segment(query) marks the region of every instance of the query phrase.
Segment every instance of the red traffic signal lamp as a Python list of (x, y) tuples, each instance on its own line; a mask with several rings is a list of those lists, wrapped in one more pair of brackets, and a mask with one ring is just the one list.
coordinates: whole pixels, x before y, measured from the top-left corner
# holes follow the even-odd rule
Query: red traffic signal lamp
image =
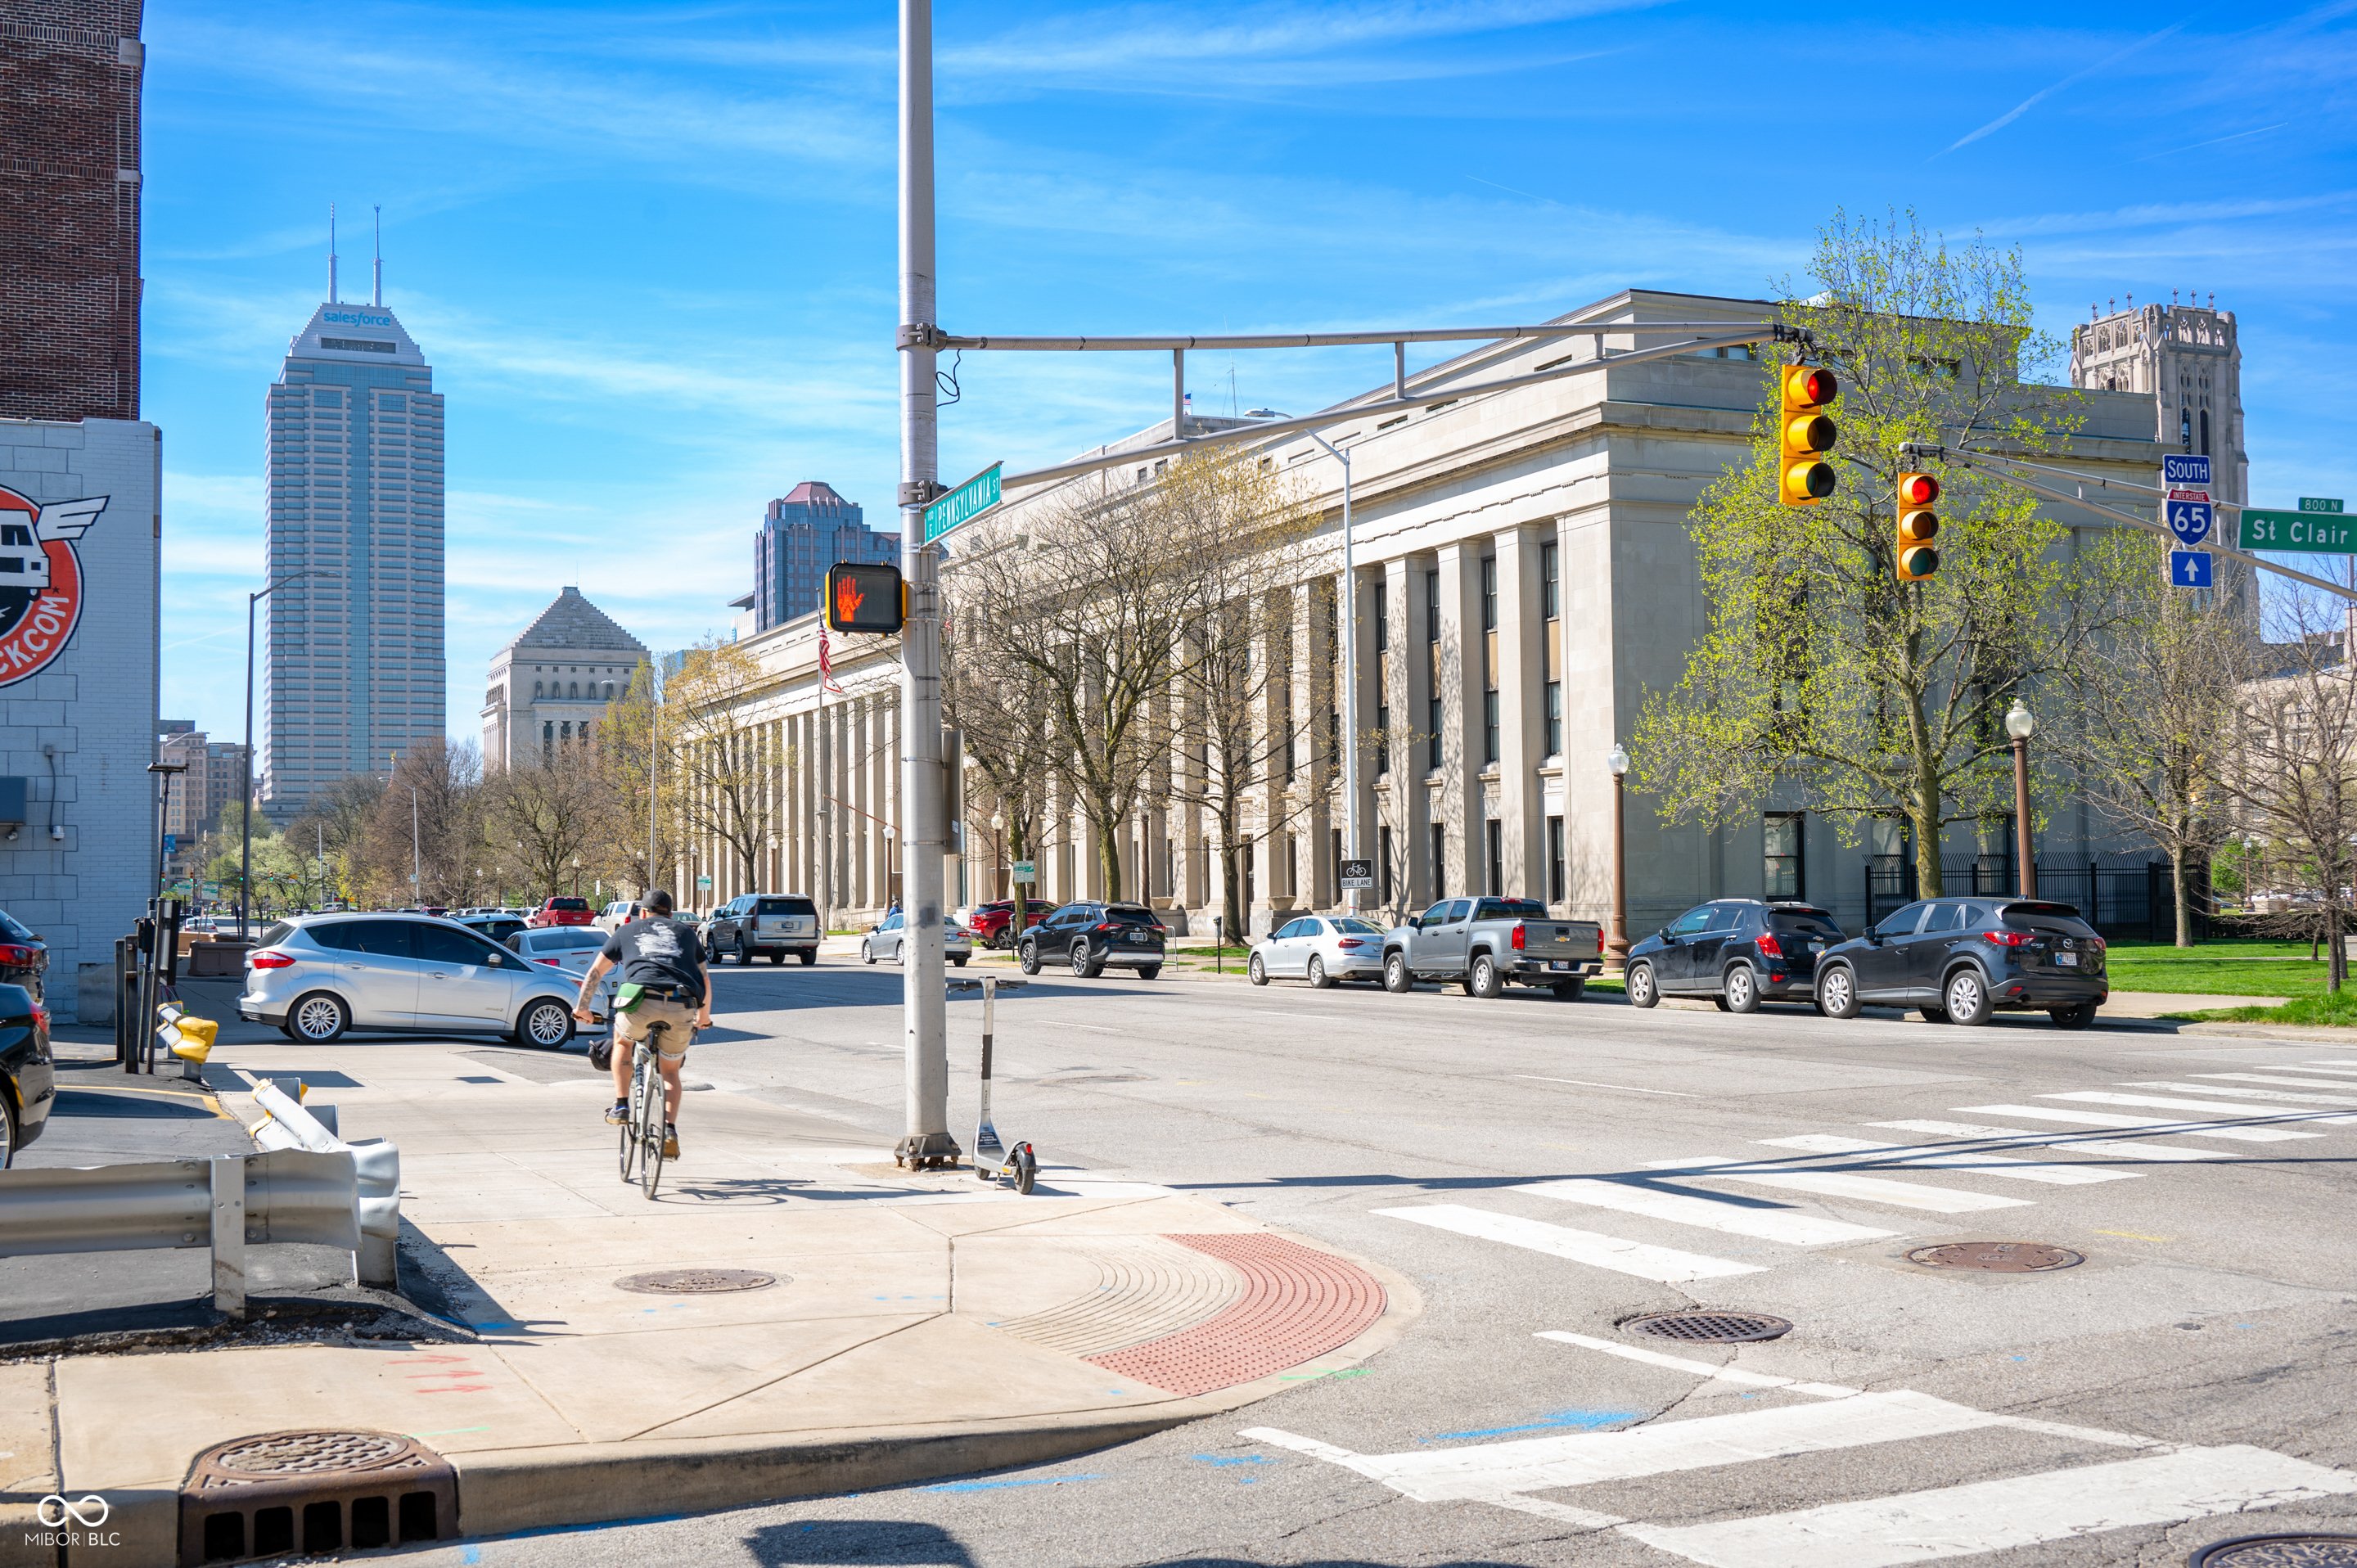
[(1898, 581), (1910, 582), (1926, 580), (1935, 574), (1940, 563), (1939, 552), (1932, 545), (1939, 528), (1939, 518), (1931, 509), (1942, 493), (1938, 479), (1929, 473), (1910, 472), (1899, 475), (1896, 489), (1896, 530), (1895, 569)]
[(827, 571), (823, 612), (826, 628), (840, 632), (887, 634), (900, 632), (906, 620), (905, 586), (899, 569), (892, 564), (837, 563)]
[(1820, 367), (1795, 364), (1781, 368), (1779, 499), (1787, 506), (1812, 506), (1835, 493), (1837, 484), (1835, 470), (1823, 456), (1835, 446), (1838, 429), (1827, 411), (1838, 394), (1838, 381), (1832, 372)]

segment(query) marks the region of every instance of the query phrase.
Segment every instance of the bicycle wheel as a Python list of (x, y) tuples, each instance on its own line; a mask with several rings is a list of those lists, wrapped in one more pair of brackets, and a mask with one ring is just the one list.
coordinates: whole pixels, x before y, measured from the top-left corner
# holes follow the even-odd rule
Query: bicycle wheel
[(643, 1108), (643, 1141), (639, 1160), (640, 1178), (643, 1195), (649, 1201), (655, 1197), (663, 1162), (665, 1102), (662, 1081), (651, 1052), (641, 1069), (644, 1086), (640, 1098)]

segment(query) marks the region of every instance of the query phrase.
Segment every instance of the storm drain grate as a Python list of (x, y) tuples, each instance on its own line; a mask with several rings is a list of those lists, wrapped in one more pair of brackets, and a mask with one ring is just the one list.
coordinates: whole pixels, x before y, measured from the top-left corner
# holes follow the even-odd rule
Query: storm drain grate
[(627, 1276), (615, 1282), (617, 1288), (636, 1293), (670, 1294), (709, 1294), (765, 1289), (781, 1283), (782, 1276), (770, 1273), (727, 1269), (684, 1269), (647, 1273)]
[(2061, 1247), (2024, 1242), (1991, 1242), (1984, 1241), (1945, 1244), (1918, 1249), (1907, 1253), (1908, 1261), (1925, 1267), (2017, 1273), (2049, 1272), (2075, 1266), (2084, 1262), (2083, 1254)]
[(1738, 1343), (1775, 1339), (1791, 1331), (1793, 1326), (1789, 1320), (1760, 1313), (1684, 1311), (1640, 1316), (1619, 1326), (1627, 1331), (1652, 1337), (1684, 1342)]
[(302, 1553), (323, 1553), (457, 1537), (455, 1471), (448, 1462), (411, 1437), (375, 1431), (305, 1431), (262, 1434), (215, 1445), (199, 1455), (179, 1493), (179, 1560), (182, 1568)]
[(2357, 1536), (2296, 1533), (2236, 1538), (2213, 1543), (2196, 1551), (2189, 1560), (2189, 1568), (2357, 1568)]

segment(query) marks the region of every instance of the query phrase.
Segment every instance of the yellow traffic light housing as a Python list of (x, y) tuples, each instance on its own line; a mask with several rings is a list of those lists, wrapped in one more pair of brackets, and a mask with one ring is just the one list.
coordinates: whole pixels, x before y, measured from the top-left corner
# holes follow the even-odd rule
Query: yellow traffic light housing
[(1939, 551), (1932, 545), (1939, 528), (1939, 519), (1931, 507), (1938, 499), (1942, 489), (1934, 475), (1911, 471), (1899, 475), (1896, 491), (1896, 544), (1894, 555), (1896, 577), (1902, 582), (1922, 581), (1933, 576), (1940, 564)]
[(838, 563), (830, 568), (825, 580), (824, 623), (832, 631), (888, 635), (901, 630), (906, 618), (906, 596), (902, 575), (897, 566), (878, 564)]
[(1788, 506), (1811, 506), (1834, 494), (1838, 483), (1834, 467), (1822, 456), (1835, 446), (1838, 428), (1826, 411), (1838, 394), (1838, 381), (1832, 372), (1818, 367), (1795, 364), (1781, 368), (1779, 500)]

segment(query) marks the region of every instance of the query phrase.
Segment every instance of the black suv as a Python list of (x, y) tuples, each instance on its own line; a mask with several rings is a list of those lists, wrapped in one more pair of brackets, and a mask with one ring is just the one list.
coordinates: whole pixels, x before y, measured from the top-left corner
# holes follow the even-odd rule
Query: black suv
[(1827, 951), (1816, 968), (1819, 1009), (1831, 1018), (1855, 1017), (1865, 1004), (1916, 1007), (1926, 1020), (1969, 1026), (1985, 1024), (1994, 1011), (2046, 1011), (2059, 1027), (2087, 1027), (2108, 995), (2104, 942), (2070, 904), (1982, 898), (1941, 898), (1905, 905), (1865, 934)]
[(1156, 979), (1163, 966), (1166, 931), (1158, 917), (1146, 906), (1082, 901), (1062, 906), (1018, 939), (1017, 958), (1023, 973), (1037, 974), (1045, 962), (1068, 962), (1076, 976), (1094, 979), (1109, 966), (1135, 968), (1141, 979)]
[(1845, 939), (1829, 912), (1799, 903), (1730, 897), (1695, 907), (1662, 931), (1637, 943), (1630, 951), (1624, 983), (1630, 1004), (1649, 1009), (1664, 995), (1709, 996), (1723, 1012), (1751, 1013), (1765, 1000), (1815, 1001), (1814, 977), (1817, 955)]

